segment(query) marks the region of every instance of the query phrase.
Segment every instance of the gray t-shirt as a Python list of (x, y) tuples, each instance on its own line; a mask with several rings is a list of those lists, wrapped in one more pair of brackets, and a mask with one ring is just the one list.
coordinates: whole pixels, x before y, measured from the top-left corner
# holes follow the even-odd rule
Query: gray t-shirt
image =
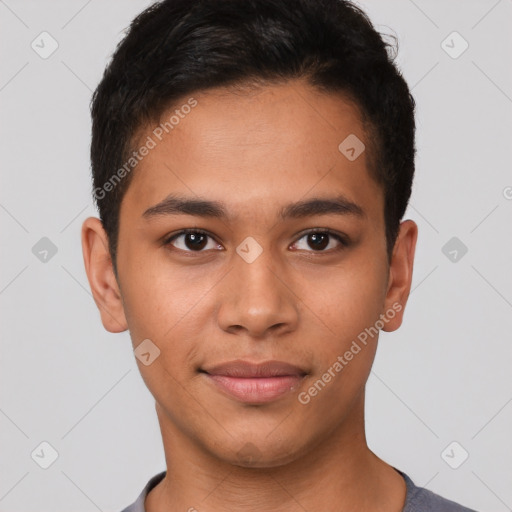
[[(406, 498), (405, 505), (402, 512), (477, 512), (473, 509), (469, 509), (454, 502), (446, 499), (426, 489), (417, 487), (407, 475), (396, 468), (393, 468), (401, 474), (406, 483)], [(163, 471), (150, 479), (135, 502), (121, 512), (145, 512), (145, 499), (149, 492), (164, 478), (166, 471)]]

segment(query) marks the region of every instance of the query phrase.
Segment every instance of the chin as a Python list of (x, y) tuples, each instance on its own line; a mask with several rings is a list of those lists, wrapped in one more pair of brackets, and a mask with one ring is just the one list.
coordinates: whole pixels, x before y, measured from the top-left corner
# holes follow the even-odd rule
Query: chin
[[(290, 442), (283, 444), (282, 439), (275, 439), (271, 440), (263, 438), (259, 440), (255, 440), (256, 436), (252, 436), (248, 433), (241, 441), (229, 445), (223, 453), (217, 453), (218, 457), (233, 465), (245, 468), (273, 468), (286, 465), (297, 459), (302, 453), (306, 451), (306, 447), (298, 446), (294, 443)], [(248, 439), (254, 439), (250, 442)]]

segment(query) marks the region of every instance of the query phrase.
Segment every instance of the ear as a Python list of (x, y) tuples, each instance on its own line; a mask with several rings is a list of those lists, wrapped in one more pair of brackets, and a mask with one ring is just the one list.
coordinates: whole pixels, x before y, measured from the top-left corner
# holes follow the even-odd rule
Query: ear
[(390, 314), (386, 315), (388, 319), (382, 330), (390, 332), (399, 328), (402, 322), (405, 306), (409, 296), (412, 279), (415, 250), (418, 233), (418, 228), (415, 222), (411, 220), (401, 222), (398, 236), (394, 247), (389, 269), (388, 284), (385, 301), (385, 311), (394, 311), (396, 314), (391, 318)]
[(83, 256), (85, 268), (93, 297), (100, 312), (102, 323), (106, 330), (113, 333), (119, 333), (127, 330), (127, 324), (124, 312), (121, 294), (113, 269), (112, 261), (108, 247), (108, 237), (99, 218), (89, 217), (83, 222), (81, 235)]

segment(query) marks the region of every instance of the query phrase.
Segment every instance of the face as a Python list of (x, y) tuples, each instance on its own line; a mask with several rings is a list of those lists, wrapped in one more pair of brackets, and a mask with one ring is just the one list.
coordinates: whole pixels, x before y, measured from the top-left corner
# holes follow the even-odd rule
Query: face
[(135, 348), (146, 339), (148, 366), (137, 360), (144, 381), (155, 399), (163, 429), (194, 444), (219, 460), (270, 467), (295, 459), (345, 427), (362, 411), (365, 385), (376, 350), (375, 326), (391, 331), (399, 326), (410, 284), (415, 233), (407, 237), (402, 229), (398, 244), (405, 244), (389, 268), (386, 253), (383, 189), (369, 176), (365, 150), (357, 158), (338, 147), (348, 136), (355, 136), (369, 147), (356, 107), (337, 96), (319, 93), (300, 81), (244, 93), (213, 90), (194, 95), (197, 104), (160, 141), (149, 127), (147, 134), (157, 143), (138, 164), (121, 206), (118, 251), (118, 282), (100, 287), (102, 253), (107, 245), (97, 224), (84, 227), (84, 251), (89, 278), (106, 328), (116, 333), (128, 327)]

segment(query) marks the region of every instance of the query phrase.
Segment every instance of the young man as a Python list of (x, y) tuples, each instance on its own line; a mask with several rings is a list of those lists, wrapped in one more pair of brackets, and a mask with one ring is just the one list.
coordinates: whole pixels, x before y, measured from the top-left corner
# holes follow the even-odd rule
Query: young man
[(91, 154), (95, 196), (101, 219), (89, 218), (83, 223), (82, 242), (87, 276), (105, 328), (112, 333), (129, 330), (141, 374), (155, 400), (168, 469), (152, 478), (128, 512), (224, 511), (279, 512), (312, 511), (466, 511), (470, 510), (415, 486), (406, 474), (377, 457), (367, 446), (364, 427), (365, 386), (375, 355), (379, 330), (394, 331), (400, 327), (411, 284), (417, 227), (412, 220), (401, 221), (409, 200), (414, 170), (414, 100), (387, 52), (388, 48), (363, 12), (348, 2), (337, 0), (166, 0), (150, 7), (134, 20), (126, 37), (119, 45), (93, 97)]

